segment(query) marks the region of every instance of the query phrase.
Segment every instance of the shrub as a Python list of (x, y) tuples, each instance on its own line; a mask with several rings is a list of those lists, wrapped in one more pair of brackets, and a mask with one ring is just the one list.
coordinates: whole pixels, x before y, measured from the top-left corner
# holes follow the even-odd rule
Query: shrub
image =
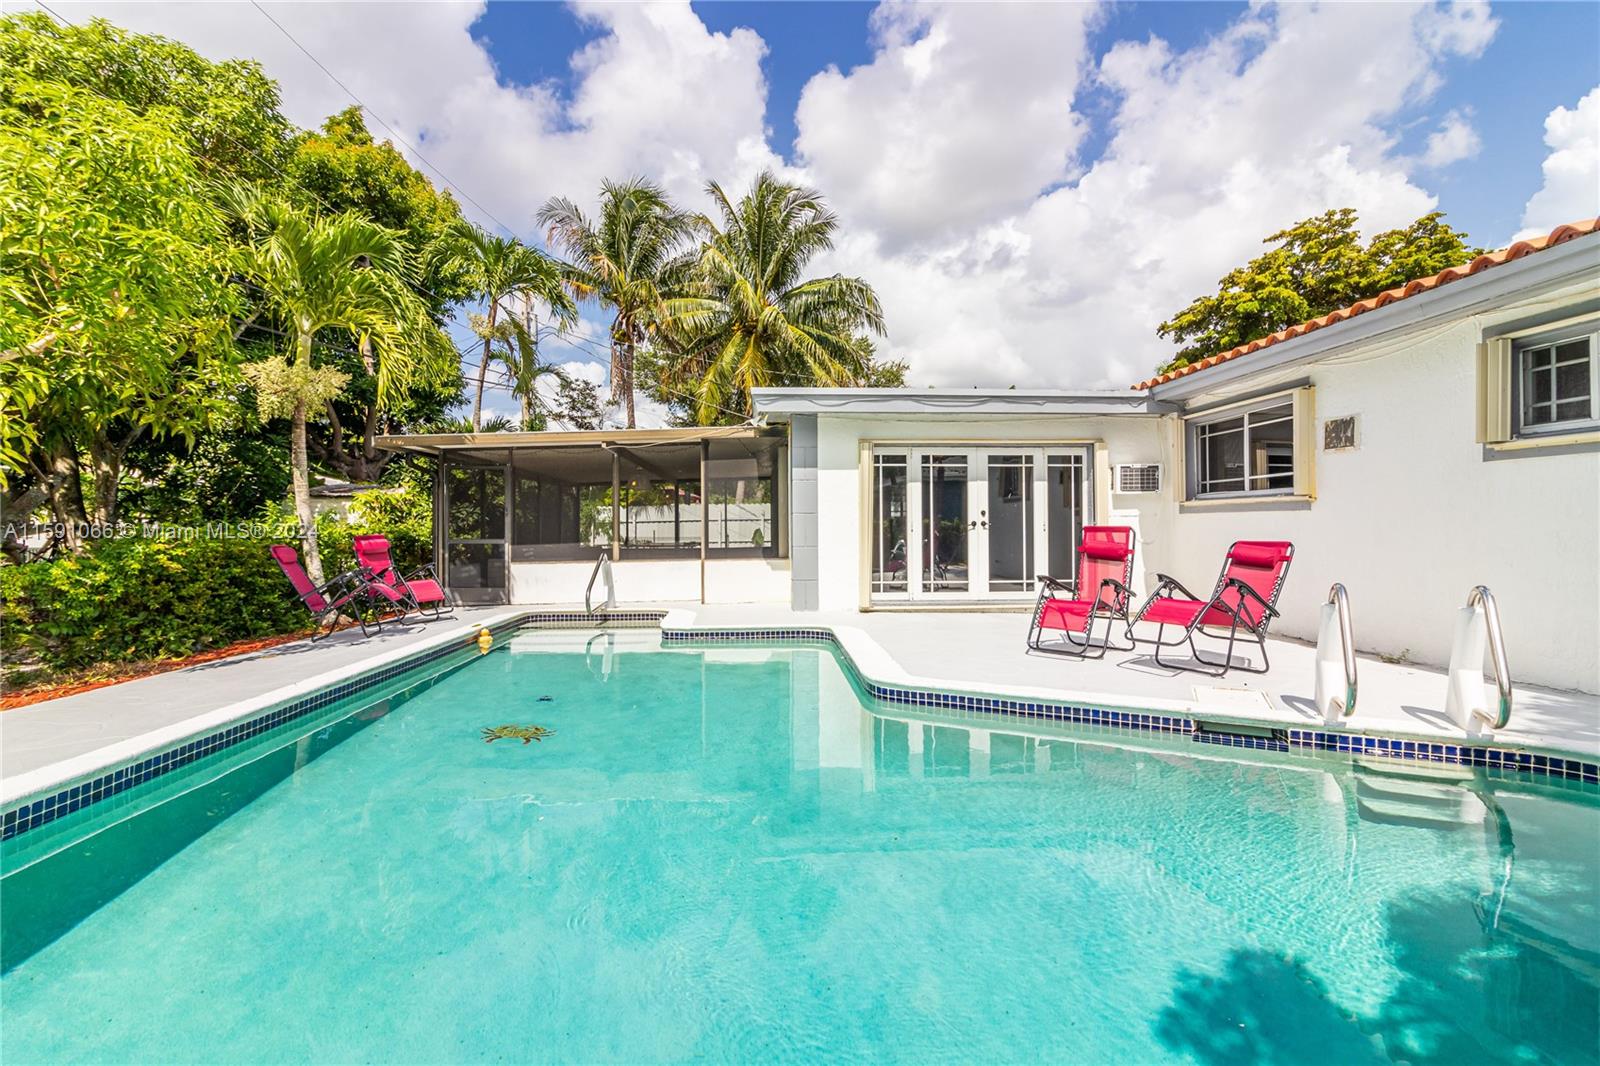
[(132, 538), (98, 542), (81, 554), (50, 562), (38, 562), (0, 569), (0, 647), (9, 663), (22, 654), (59, 670), (105, 663), (177, 657), (247, 638), (285, 633), (307, 628), (310, 619), (267, 554), (268, 540), (224, 539), (161, 540)]
[[(196, 529), (194, 539), (118, 539), (92, 542), (86, 552), (54, 561), (0, 567), (0, 653), (9, 667), (26, 658), (60, 671), (108, 663), (179, 657), (244, 639), (310, 630), (310, 617), (266, 551), (271, 544), (294, 540), (288, 536), (209, 538)], [(389, 536), (395, 564), (407, 573), (431, 559), (431, 500), (424, 489), (408, 488), (402, 492), (367, 495), (355, 505), (349, 522), (331, 513), (319, 516), (317, 532), (328, 577), (354, 566), (351, 539), (361, 532), (382, 532)], [(294, 528), (282, 520), (282, 509), (272, 505), (264, 514), (266, 528)]]

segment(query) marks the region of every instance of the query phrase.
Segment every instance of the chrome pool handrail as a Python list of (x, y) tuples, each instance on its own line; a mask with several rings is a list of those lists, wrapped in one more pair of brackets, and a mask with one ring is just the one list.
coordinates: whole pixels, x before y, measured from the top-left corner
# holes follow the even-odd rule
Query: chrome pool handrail
[(1350, 717), (1355, 711), (1358, 689), (1357, 664), (1354, 649), (1352, 624), (1347, 592), (1342, 583), (1334, 583), (1330, 589), (1327, 602), (1335, 605), (1339, 625), (1345, 680), (1345, 694), (1342, 717)]
[(1503, 632), (1496, 602), (1492, 593), (1486, 586), (1478, 585), (1471, 590), (1467, 603), (1468, 608), (1482, 606), (1487, 630), (1491, 661), (1495, 672), (1499, 698), (1496, 717), (1492, 727), (1499, 730), (1507, 725), (1512, 711), (1514, 693), (1504, 643)]
[(592, 603), (592, 592), (595, 581), (600, 574), (603, 568), (606, 574), (607, 606), (614, 605), (614, 586), (610, 564), (610, 552), (602, 552), (599, 556), (588, 580), (585, 592), (585, 603), (586, 613), (595, 614), (595, 609)]

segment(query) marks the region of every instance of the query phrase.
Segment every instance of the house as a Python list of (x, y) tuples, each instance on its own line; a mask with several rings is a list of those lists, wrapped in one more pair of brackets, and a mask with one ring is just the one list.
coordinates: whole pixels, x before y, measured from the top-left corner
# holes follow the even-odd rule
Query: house
[(1507, 623), (1519, 680), (1600, 693), (1600, 221), (1588, 219), (1122, 390), (756, 389), (754, 425), (716, 429), (386, 438), (382, 443), (441, 456), (439, 562), (461, 599), (502, 597), (517, 602), (579, 602), (598, 553), (612, 557), (623, 601), (778, 602), (800, 611), (1026, 608), (1041, 574), (1069, 574), (1081, 526), (1112, 522), (1137, 528), (1139, 592), (1164, 572), (1205, 593), (1234, 539), (1290, 539), (1298, 548), (1278, 632), (1312, 639), (1331, 583), (1348, 587), (1362, 649), (1436, 665), (1449, 659), (1453, 615), (1476, 585), (1492, 587)]

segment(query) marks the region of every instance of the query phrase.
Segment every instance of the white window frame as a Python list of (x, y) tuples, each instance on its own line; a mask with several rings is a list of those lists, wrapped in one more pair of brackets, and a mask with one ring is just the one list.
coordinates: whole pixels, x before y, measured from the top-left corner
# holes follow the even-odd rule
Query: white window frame
[[(1513, 439), (1534, 439), (1588, 432), (1600, 428), (1600, 331), (1593, 322), (1583, 327), (1545, 333), (1514, 341), (1511, 353), (1511, 435)], [(1551, 350), (1576, 341), (1588, 341), (1589, 411), (1584, 417), (1532, 424), (1528, 424), (1530, 371), (1526, 360), (1530, 353)], [(1550, 404), (1555, 404), (1555, 366), (1548, 371), (1552, 375)]]
[[(1187, 499), (1195, 501), (1287, 497), (1307, 495), (1302, 472), (1308, 463), (1306, 425), (1312, 414), (1308, 403), (1300, 403), (1297, 393), (1310, 393), (1308, 388), (1277, 393), (1190, 417), (1185, 420), (1185, 468), (1189, 473)], [(1254, 474), (1250, 472), (1252, 416), (1286, 406), (1287, 413), (1262, 425), (1278, 425), (1287, 422), (1290, 426), (1290, 467), (1288, 472), (1289, 484), (1284, 486), (1252, 487), (1252, 481), (1268, 479), (1267, 473)], [(1244, 471), (1241, 479), (1225, 479), (1230, 482), (1243, 480), (1243, 488), (1208, 489), (1202, 445), (1208, 427), (1236, 420), (1241, 422)]]

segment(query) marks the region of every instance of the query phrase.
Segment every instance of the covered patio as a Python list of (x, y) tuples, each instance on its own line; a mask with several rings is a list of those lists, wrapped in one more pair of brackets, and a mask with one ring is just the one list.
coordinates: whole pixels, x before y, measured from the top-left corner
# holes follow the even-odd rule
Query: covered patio
[(590, 594), (603, 602), (604, 588), (589, 585), (601, 560), (609, 561), (618, 596), (630, 604), (661, 602), (786, 602), (789, 596), (785, 436), (780, 431), (738, 426), (648, 430), (406, 435), (379, 437), (378, 447), (434, 458), (434, 562), (453, 600), (468, 604), (539, 603), (579, 604)]

